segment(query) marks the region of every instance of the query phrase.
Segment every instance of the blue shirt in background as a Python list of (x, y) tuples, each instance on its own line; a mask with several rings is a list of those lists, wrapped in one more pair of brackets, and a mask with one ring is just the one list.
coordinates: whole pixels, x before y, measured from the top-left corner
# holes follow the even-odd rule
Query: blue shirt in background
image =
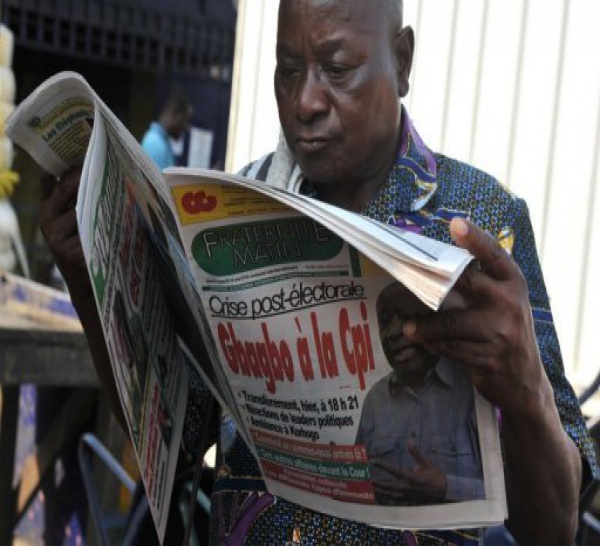
[(168, 135), (160, 123), (156, 122), (152, 122), (148, 130), (145, 134), (141, 142), (141, 146), (150, 158), (156, 163), (160, 170), (170, 167), (175, 165), (175, 159)]

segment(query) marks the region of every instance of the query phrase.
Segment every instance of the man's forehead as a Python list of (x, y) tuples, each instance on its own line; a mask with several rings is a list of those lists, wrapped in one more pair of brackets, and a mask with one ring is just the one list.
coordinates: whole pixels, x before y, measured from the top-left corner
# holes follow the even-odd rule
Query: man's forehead
[(417, 306), (421, 306), (425, 307), (411, 291), (402, 284), (398, 282), (389, 285), (381, 291), (376, 303), (377, 311), (380, 312), (384, 310), (395, 312), (396, 311), (400, 311), (409, 305), (412, 307)]
[(324, 11), (329, 11), (334, 12), (337, 18), (349, 21), (358, 16), (363, 17), (371, 15), (378, 16), (383, 13), (382, 9), (389, 5), (390, 1), (394, 2), (397, 0), (280, 0), (280, 24), (283, 18), (285, 23), (293, 23), (293, 21), (287, 21), (286, 18), (291, 17), (298, 13), (309, 15), (316, 12), (321, 13)]
[(298, 39), (307, 39), (323, 54), (340, 49), (342, 45), (354, 48), (372, 47), (373, 42), (378, 42), (387, 34), (381, 31), (389, 24), (381, 9), (377, 9), (377, 5), (387, 4), (387, 0), (281, 0), (279, 14), (277, 40), (277, 51), (283, 53), (291, 43), (293, 49), (298, 48)]
[(396, 6), (401, 9), (403, 2), (400, 0), (369, 0), (368, 2), (365, 0), (280, 0), (280, 6), (286, 4), (303, 5), (317, 7), (330, 6), (334, 5), (343, 8), (347, 8), (353, 4), (368, 4), (380, 10), (382, 6)]

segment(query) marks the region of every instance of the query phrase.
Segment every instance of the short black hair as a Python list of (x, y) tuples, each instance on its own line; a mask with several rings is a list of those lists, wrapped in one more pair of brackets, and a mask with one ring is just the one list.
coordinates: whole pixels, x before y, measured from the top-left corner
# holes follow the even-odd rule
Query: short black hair
[(162, 110), (166, 110), (170, 111), (175, 114), (187, 114), (191, 108), (191, 104), (187, 96), (183, 90), (179, 87), (175, 87), (170, 90), (167, 99), (164, 104)]
[[(388, 17), (390, 24), (390, 29), (393, 30), (394, 34), (398, 32), (402, 29), (403, 25), (403, 0), (385, 0)], [(371, 0), (363, 0), (366, 1), (373, 1)], [(280, 8), (282, 2), (280, 1)]]

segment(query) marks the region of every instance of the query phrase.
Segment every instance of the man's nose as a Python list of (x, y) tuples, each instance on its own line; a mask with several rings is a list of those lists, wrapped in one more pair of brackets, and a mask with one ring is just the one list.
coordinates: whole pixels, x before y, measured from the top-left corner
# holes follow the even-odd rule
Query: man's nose
[(406, 319), (402, 316), (398, 314), (394, 314), (390, 321), (390, 330), (396, 335), (402, 335), (403, 326)]
[(297, 114), (299, 119), (304, 122), (308, 122), (312, 121), (314, 117), (327, 112), (329, 105), (327, 94), (322, 79), (322, 75), (320, 69), (316, 67), (307, 70), (298, 92), (297, 103)]

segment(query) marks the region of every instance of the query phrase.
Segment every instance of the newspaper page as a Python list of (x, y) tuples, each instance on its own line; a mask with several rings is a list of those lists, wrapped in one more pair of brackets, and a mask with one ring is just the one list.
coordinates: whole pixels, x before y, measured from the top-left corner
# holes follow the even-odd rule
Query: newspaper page
[(465, 369), (457, 363), (430, 355), (424, 347), (409, 344), (400, 334), (405, 317), (432, 311), (403, 285), (324, 226), (263, 194), (219, 179), (196, 176), (177, 171), (165, 173), (178, 211), (180, 231), (216, 350), (215, 369), (221, 368), (237, 405), (239, 428), (250, 438), (270, 493), (322, 512), (379, 526), (409, 529), (479, 526), (501, 523), (507, 515), (497, 419), (493, 407), (475, 393)]
[(172, 259), (168, 249), (181, 247), (173, 215), (165, 198), (160, 173), (143, 158), (141, 150), (126, 130), (94, 94), (81, 77), (73, 74), (60, 74), (47, 82), (22, 104), (9, 122), (8, 132), (46, 170), (58, 175), (70, 166), (84, 163), (76, 209), (79, 231), (118, 391), (160, 540), (164, 537), (183, 426), (188, 386), (187, 371), (170, 314), (162, 277), (164, 261)]
[(261, 182), (234, 175), (198, 169), (170, 168), (167, 173), (208, 178), (214, 181), (221, 181), (245, 187), (283, 203), (300, 212), (314, 219), (345, 240), (350, 241), (355, 248), (391, 274), (432, 309), (437, 310), (460, 275), (473, 258), (467, 250), (453, 246), (392, 226), (388, 226), (353, 212), (325, 203), (313, 198), (292, 193), (269, 186)]

